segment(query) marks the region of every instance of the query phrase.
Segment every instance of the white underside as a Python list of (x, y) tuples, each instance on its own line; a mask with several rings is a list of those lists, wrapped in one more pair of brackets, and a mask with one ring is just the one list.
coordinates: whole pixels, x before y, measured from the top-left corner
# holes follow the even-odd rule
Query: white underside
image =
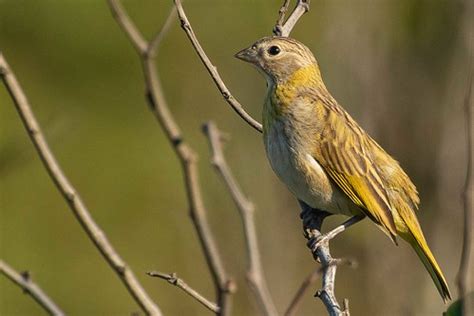
[(360, 212), (359, 208), (335, 185), (321, 166), (304, 148), (296, 143), (290, 144), (283, 133), (283, 123), (276, 120), (265, 136), (265, 144), (267, 156), (274, 171), (280, 179), (298, 199), (303, 201), (311, 207), (336, 214), (344, 214), (350, 216)]

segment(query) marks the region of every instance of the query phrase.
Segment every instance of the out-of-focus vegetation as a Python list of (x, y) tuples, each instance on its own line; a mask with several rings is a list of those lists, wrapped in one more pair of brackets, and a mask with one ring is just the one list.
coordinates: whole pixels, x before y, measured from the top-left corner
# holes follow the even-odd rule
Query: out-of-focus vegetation
[[(75, 1), (53, 0), (34, 1), (4, 0), (0, 2), (0, 47), (22, 84), (57, 158), (115, 247), (139, 277), (142, 283), (167, 315), (209, 315), (203, 307), (166, 282), (147, 277), (144, 272), (153, 269), (177, 273), (207, 297), (213, 298), (213, 286), (188, 214), (179, 164), (147, 107), (140, 65), (131, 45), (112, 18), (105, 1), (87, 0)], [(328, 88), (343, 106), (399, 161), (418, 186), (423, 204), (418, 214), (428, 240), (453, 290), (461, 246), (462, 211), (460, 196), (466, 169), (462, 104), (468, 68), (465, 7), (462, 1), (422, 0), (312, 0), (311, 11), (302, 18), (291, 35), (309, 46), (318, 58)], [(176, 22), (163, 43), (157, 62), (168, 102), (187, 138), (199, 152), (201, 176), (209, 216), (229, 270), (240, 286), (234, 302), (234, 315), (256, 314), (255, 303), (244, 281), (245, 257), (240, 221), (232, 201), (208, 163), (208, 148), (200, 129), (201, 122), (211, 119), (232, 136), (226, 150), (229, 163), (244, 189), (257, 205), (256, 217), (266, 276), (278, 309), (283, 312), (302, 278), (315, 267), (302, 235), (297, 202), (273, 174), (265, 158), (260, 135), (250, 128), (225, 104)], [(0, 256), (16, 268), (29, 270), (34, 278), (64, 310), (73, 315), (127, 315), (139, 309), (81, 229), (47, 175), (28, 138), (6, 90), (0, 86)], [(367, 220), (332, 241), (333, 255), (355, 258), (359, 263), (357, 270), (340, 267), (337, 279), (337, 297), (348, 297), (353, 315), (434, 315), (446, 310), (431, 280), (414, 253), (405, 244), (397, 247)], [(231, 89), (251, 114), (259, 118), (266, 83), (255, 70), (232, 57), (234, 53), (260, 37), (270, 35), (281, 1), (191, 0), (185, 2), (189, 18), (201, 42)], [(172, 1), (123, 1), (128, 11), (143, 32), (150, 37), (163, 23)], [(0, 281), (0, 315), (35, 315), (41, 312), (35, 303), (2, 277)], [(324, 306), (308, 292), (300, 315), (324, 313)], [(328, 225), (339, 223), (344, 218), (335, 216)]]

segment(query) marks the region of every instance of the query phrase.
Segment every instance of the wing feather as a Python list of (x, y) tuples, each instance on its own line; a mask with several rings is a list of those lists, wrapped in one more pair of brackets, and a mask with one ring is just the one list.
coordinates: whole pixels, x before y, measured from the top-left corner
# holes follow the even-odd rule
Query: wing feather
[(340, 189), (373, 220), (384, 228), (395, 242), (396, 228), (389, 198), (386, 189), (386, 185), (371, 156), (372, 150), (371, 146), (378, 146), (347, 114), (342, 116), (339, 107), (336, 111), (327, 110), (327, 118), (332, 124), (326, 124), (319, 137), (318, 148), (313, 155)]

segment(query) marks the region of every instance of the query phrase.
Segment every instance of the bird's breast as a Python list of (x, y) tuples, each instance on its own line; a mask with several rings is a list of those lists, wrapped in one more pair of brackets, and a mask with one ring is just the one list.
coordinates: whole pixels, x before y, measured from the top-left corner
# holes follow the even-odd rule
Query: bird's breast
[(312, 207), (334, 213), (351, 215), (352, 204), (337, 188), (321, 166), (309, 153), (309, 149), (305, 148), (305, 144), (294, 135), (287, 135), (292, 131), (291, 122), (285, 122), (282, 118), (273, 120), (271, 125), (265, 127), (264, 140), (266, 153), (272, 168), (279, 178), (297, 198), (303, 201)]

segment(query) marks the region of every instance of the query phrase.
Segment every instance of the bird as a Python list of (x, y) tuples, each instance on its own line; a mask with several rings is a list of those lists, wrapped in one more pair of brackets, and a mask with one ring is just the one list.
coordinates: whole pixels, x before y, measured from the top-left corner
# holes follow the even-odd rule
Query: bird
[(314, 209), (324, 211), (330, 214), (340, 214), (360, 219), (366, 217), (376, 224), (397, 245), (397, 235), (410, 244), (426, 268), (445, 303), (451, 299), (450, 290), (442, 271), (428, 245), (416, 215), (420, 201), (416, 187), (395, 159), (390, 156), (349, 114), (332, 96), (323, 82), (319, 65), (310, 49), (294, 38), (273, 36), (260, 39), (250, 46), (238, 52), (235, 57), (255, 66), (267, 81), (267, 90), (262, 112), (263, 138), (266, 155), (273, 170), (298, 200)]

